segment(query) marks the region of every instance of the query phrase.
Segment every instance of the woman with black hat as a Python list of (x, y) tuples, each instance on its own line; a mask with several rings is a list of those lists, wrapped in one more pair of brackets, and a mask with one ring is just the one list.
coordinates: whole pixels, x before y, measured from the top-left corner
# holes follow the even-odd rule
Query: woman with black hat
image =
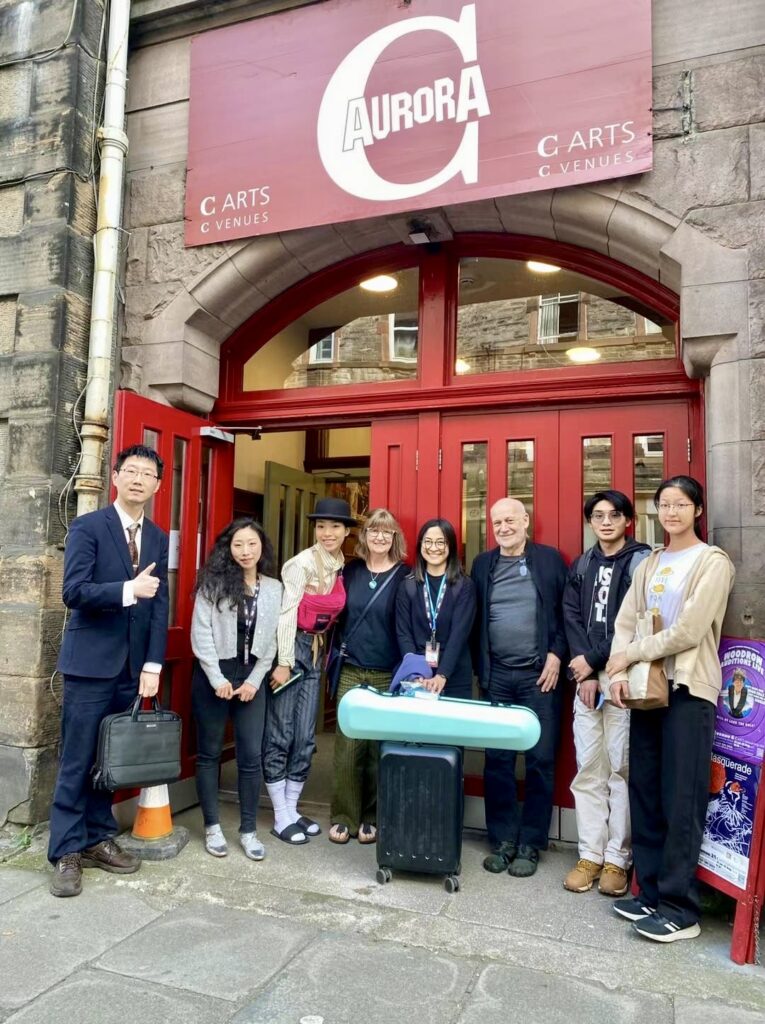
[(357, 521), (351, 516), (349, 504), (342, 499), (322, 498), (308, 517), (315, 525), (315, 544), (286, 562), (282, 570), (284, 593), (278, 627), (278, 661), (271, 677), (271, 697), (264, 739), (263, 764), (266, 786), (274, 808), (274, 835), (293, 845), (303, 844), (321, 831), (318, 823), (298, 813), (297, 804), (309, 771), (315, 744), (315, 722), (319, 704), (321, 672), (320, 659), (325, 635), (345, 606), (345, 592), (341, 574), (343, 563), (342, 544)]

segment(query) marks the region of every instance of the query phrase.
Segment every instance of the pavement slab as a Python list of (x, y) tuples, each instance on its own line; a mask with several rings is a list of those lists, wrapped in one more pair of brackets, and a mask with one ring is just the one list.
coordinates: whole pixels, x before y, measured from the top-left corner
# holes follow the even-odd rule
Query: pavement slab
[(148, 906), (141, 898), (110, 886), (106, 879), (92, 880), (93, 872), (87, 872), (83, 894), (73, 899), (55, 899), (47, 890), (48, 874), (40, 876), (46, 887), (32, 889), (5, 904), (2, 909), (0, 932), (0, 1009), (11, 1010), (19, 1008), (65, 978), (79, 967), (154, 920), (159, 912)]
[(675, 1017), (674, 1024), (719, 1024), (723, 1021), (727, 1024), (762, 1024), (763, 1018), (762, 1012), (750, 1011), (739, 1008), (731, 1010), (730, 1006), (715, 1000), (703, 1001), (678, 998), (675, 1001)]
[(348, 936), (324, 934), (307, 948), (269, 985), (233, 1018), (233, 1024), (294, 1024), (305, 1018), (323, 1020), (328, 1024), (387, 1024), (417, 1020), (418, 1024), (445, 1024), (456, 1020), (477, 966), (472, 962)]
[(525, 1024), (571, 1024), (574, 1007), (576, 1024), (601, 1024), (615, 1020), (622, 1024), (674, 1024), (672, 1000), (666, 996), (632, 990), (626, 993), (592, 982), (502, 965), (490, 965), (482, 972), (471, 994), (469, 1002), (459, 1019), (458, 1024), (508, 1024), (509, 1020), (521, 1021)]
[(8, 868), (4, 868), (0, 873), (0, 905), (26, 892), (44, 885), (48, 881), (38, 872)]
[(33, 1004), (22, 1009), (8, 1018), (8, 1024), (50, 1024), (54, 1022), (75, 1022), (79, 1024), (102, 1024), (106, 1021), (138, 1021), (142, 1024), (206, 1024), (225, 1024), (236, 1010), (229, 1003), (184, 991), (178, 991), (95, 970), (85, 969), (76, 973), (56, 988), (42, 995)]
[(283, 968), (316, 933), (315, 929), (287, 920), (279, 920), (207, 903), (194, 903), (170, 911), (136, 937), (119, 944), (98, 960), (97, 966), (115, 973), (232, 1002), (240, 1001), (252, 990), (268, 981), (276, 972)]

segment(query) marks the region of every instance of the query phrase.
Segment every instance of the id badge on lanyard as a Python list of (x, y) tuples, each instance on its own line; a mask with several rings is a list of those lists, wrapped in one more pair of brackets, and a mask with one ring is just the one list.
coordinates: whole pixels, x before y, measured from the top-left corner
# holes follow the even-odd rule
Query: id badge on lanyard
[(427, 665), (434, 670), (438, 667), (440, 648), (440, 644), (436, 639), (437, 620), (446, 590), (446, 574), (441, 579), (435, 607), (433, 607), (429, 584), (426, 577), (423, 586), (426, 614), (431, 631), (431, 639), (426, 643), (424, 655)]

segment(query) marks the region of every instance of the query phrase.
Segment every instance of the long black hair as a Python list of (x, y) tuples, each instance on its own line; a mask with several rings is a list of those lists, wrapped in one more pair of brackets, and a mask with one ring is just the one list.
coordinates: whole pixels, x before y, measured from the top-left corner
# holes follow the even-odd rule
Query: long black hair
[(658, 507), (662, 492), (666, 489), (672, 487), (679, 489), (694, 504), (694, 534), (703, 541), (700, 525), (700, 518), (696, 513), (702, 511), (704, 506), (704, 494), (702, 485), (694, 478), (686, 475), (678, 475), (661, 482), (654, 495), (654, 504)]
[(261, 556), (257, 565), (257, 573), (272, 577), (276, 575), (276, 565), (273, 547), (261, 524), (250, 516), (243, 516), (235, 519), (217, 536), (210, 554), (198, 573), (194, 591), (213, 603), (220, 609), (222, 600), (227, 600), (232, 608), (237, 606), (244, 600), (245, 594), (244, 574), (241, 567), (232, 557), (230, 548), (233, 537), (239, 530), (250, 528), (258, 534), (262, 548)]
[(424, 582), (427, 565), (422, 555), (422, 542), (425, 535), (430, 529), (436, 527), (440, 529), (448, 546), (448, 558), (446, 568), (447, 584), (454, 584), (463, 574), (462, 567), (459, 560), (456, 533), (454, 527), (448, 520), (440, 518), (432, 518), (425, 522), (421, 527), (417, 536), (414, 572), (415, 579), (419, 582)]

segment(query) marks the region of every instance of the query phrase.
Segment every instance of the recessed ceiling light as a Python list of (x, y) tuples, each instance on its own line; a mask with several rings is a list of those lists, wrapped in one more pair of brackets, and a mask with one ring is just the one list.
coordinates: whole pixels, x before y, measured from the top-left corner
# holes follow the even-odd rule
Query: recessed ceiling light
[(383, 293), (392, 291), (396, 289), (398, 285), (397, 279), (389, 275), (379, 275), (360, 282), (360, 287), (370, 292)]
[(529, 260), (526, 265), (527, 265), (528, 269), (536, 273), (549, 274), (559, 272), (561, 268), (557, 266), (539, 261)]
[(568, 359), (573, 362), (581, 364), (595, 362), (601, 358), (600, 352), (594, 348), (581, 346), (576, 346), (567, 350), (566, 354)]

